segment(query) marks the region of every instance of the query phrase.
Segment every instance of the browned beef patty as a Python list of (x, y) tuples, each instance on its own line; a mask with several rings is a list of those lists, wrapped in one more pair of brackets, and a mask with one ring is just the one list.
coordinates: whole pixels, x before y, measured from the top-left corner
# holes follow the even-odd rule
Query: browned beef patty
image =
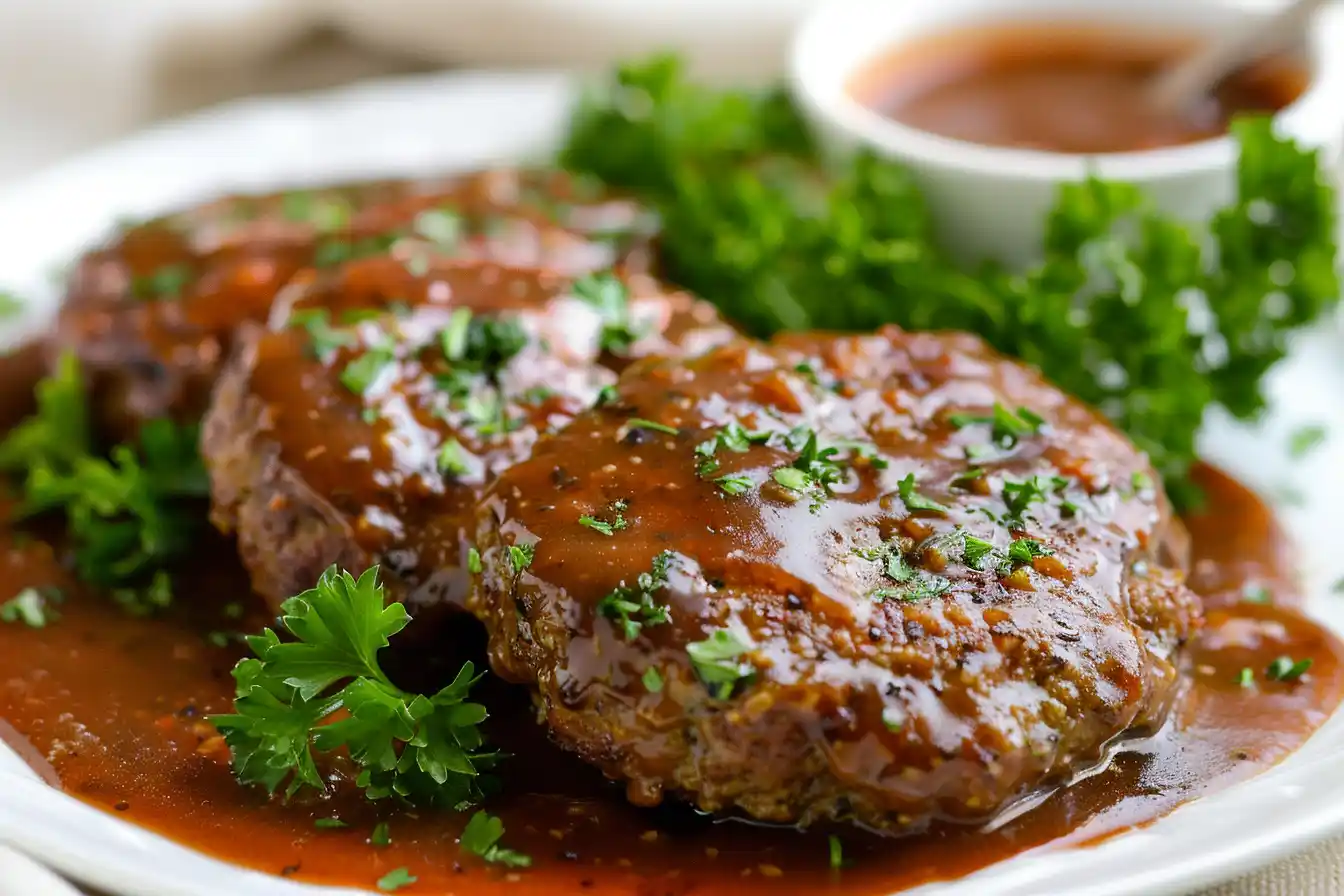
[(510, 268), (487, 262), (426, 262), (424, 269), (387, 256), (353, 261), (331, 271), (301, 275), (283, 294), (269, 328), (254, 328), (222, 376), (203, 431), (203, 453), (212, 481), (212, 519), (222, 531), (236, 533), (241, 556), (257, 591), (274, 605), (312, 585), (329, 563), (357, 570), (378, 563), (391, 593), (418, 608), (462, 601), (466, 585), (463, 534), (479, 491), (500, 471), (528, 454), (539, 433), (555, 429), (592, 404), (615, 379), (614, 369), (643, 354), (701, 348), (733, 336), (710, 307), (682, 293), (670, 292), (644, 276), (620, 280), (608, 274), (576, 280), (553, 272)]
[(707, 810), (794, 824), (837, 818), (897, 832), (937, 819), (981, 820), (1097, 764), (1116, 738), (1158, 728), (1180, 686), (1181, 649), (1200, 622), (1199, 609), (1178, 570), (1161, 565), (1177, 527), (1146, 459), (1096, 413), (971, 336), (886, 331), (870, 336), (797, 335), (767, 345), (737, 340), (691, 360), (648, 359), (622, 373), (615, 398), (537, 440), (528, 457), (500, 474), (478, 506), (475, 540), (482, 562), (468, 605), (489, 629), (491, 662), (498, 674), (533, 687), (553, 738), (625, 783), (633, 802), (653, 805), (672, 792)]
[(575, 273), (619, 265), (642, 270), (654, 222), (634, 205), (558, 173), (500, 170), (429, 181), (382, 182), (223, 199), (125, 229), (78, 262), (52, 343), (53, 352), (73, 351), (82, 362), (94, 391), (94, 402), (111, 436), (126, 437), (145, 420), (168, 415), (192, 423), (204, 413), (212, 388), (241, 324), (265, 320), (278, 289), (309, 265), (329, 267), (357, 257), (390, 253), (407, 260), (428, 254), (449, 258), (476, 259)]

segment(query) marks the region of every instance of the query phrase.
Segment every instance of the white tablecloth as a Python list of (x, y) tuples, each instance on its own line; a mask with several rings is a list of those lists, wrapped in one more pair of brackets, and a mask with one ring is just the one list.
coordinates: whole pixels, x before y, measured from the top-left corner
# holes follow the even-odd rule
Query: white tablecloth
[[(786, 34), (799, 13), (816, 0), (0, 0), (0, 186), (56, 159), (168, 116), (226, 99), (255, 93), (303, 90), (446, 65), (527, 65), (596, 67), (670, 44), (689, 54), (698, 70), (709, 77), (760, 78), (780, 70)], [(1337, 896), (1344, 893), (1344, 839), (1326, 844), (1202, 896)], [(72, 896), (74, 891), (46, 872), (0, 846), (0, 896)]]

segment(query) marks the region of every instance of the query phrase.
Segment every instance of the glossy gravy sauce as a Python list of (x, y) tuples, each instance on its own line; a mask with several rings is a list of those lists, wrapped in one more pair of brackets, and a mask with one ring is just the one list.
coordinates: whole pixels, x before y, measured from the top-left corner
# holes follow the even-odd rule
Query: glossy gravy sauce
[[(455, 844), (465, 816), (369, 803), (350, 787), (286, 804), (234, 783), (225, 746), (204, 717), (231, 705), (230, 669), (243, 652), (233, 633), (255, 631), (269, 622), (226, 542), (207, 535), (177, 589), (178, 605), (164, 618), (130, 619), (105, 597), (79, 589), (60, 566), (56, 545), (39, 531), (0, 525), (0, 592), (7, 596), (29, 586), (62, 588), (60, 618), (42, 629), (0, 624), (0, 734), (53, 783), (93, 806), (231, 862), (299, 880), (372, 888), (382, 875), (402, 866), (419, 880), (397, 892), (471, 895), (576, 893), (687, 896), (691, 894), (815, 893), (876, 894), (963, 875), (1025, 851), (1085, 845), (1160, 817), (1183, 802), (1246, 780), (1298, 748), (1344, 698), (1340, 642), (1299, 613), (1288, 545), (1266, 508), (1240, 485), (1208, 467), (1198, 473), (1208, 496), (1207, 511), (1189, 521), (1194, 540), (1193, 581), (1208, 602), (1208, 625), (1191, 652), (1192, 683), (1173, 721), (1157, 738), (1130, 745), (1104, 771), (1052, 795), (993, 831), (947, 825), (904, 839), (886, 839), (849, 828), (801, 832), (708, 818), (683, 807), (634, 808), (616, 785), (540, 737), (525, 693), (487, 679), (476, 694), (491, 709), (490, 736), (510, 757), (500, 770), (506, 792), (488, 805), (505, 822), (505, 845), (532, 855), (534, 867), (516, 872), (484, 865)], [(436, 655), (392, 658), (392, 674), (408, 687), (433, 687), (467, 658), (482, 659), (481, 634), (465, 620), (457, 637)], [(1314, 660), (1308, 675), (1295, 683), (1267, 682), (1263, 670), (1280, 655)], [(388, 821), (392, 845), (377, 848), (368, 841), (377, 822)], [(830, 833), (843, 844), (843, 868), (831, 867)], [(1242, 668), (1255, 670), (1254, 687), (1239, 684)], [(320, 829), (315, 821), (334, 817), (347, 826)]]
[(862, 103), (896, 122), (942, 136), (984, 145), (1081, 154), (1124, 152), (1192, 143), (1221, 136), (1238, 113), (1274, 113), (1295, 102), (1308, 87), (1309, 73), (1299, 62), (1285, 58), (1269, 59), (1235, 72), (1198, 106), (1174, 114), (1153, 108), (1145, 92), (1152, 78), (1197, 47), (1197, 39), (1082, 25), (1033, 23), (954, 30), (906, 45), (862, 67), (850, 82), (850, 93)]

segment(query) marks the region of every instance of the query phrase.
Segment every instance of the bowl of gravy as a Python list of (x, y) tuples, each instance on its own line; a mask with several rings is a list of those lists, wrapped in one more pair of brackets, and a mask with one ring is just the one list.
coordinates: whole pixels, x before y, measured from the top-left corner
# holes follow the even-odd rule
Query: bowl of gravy
[(1316, 18), (1301, 44), (1238, 69), (1192, 108), (1172, 111), (1155, 108), (1148, 91), (1154, 78), (1220, 30), (1265, 13), (1265, 4), (1224, 0), (940, 0), (936, 3), (880, 3), (869, 0), (834, 0), (817, 8), (799, 30), (793, 52), (793, 89), (830, 147), (839, 153), (865, 146), (906, 163), (920, 180), (947, 241), (968, 260), (992, 259), (1026, 265), (1038, 255), (1043, 221), (1061, 183), (1094, 176), (1144, 185), (1162, 209), (1192, 219), (1203, 218), (1230, 199), (1236, 152), (1228, 127), (1240, 115), (1272, 115), (1279, 129), (1336, 160), (1344, 139), (1344, 8), (1328, 8)]

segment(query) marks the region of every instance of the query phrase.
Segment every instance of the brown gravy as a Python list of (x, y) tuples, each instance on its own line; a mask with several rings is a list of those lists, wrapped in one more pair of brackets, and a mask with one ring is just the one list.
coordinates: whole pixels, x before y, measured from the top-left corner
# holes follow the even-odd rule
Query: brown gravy
[[(207, 537), (180, 586), (178, 607), (161, 619), (130, 619), (104, 597), (78, 588), (61, 567), (51, 541), (0, 523), (0, 595), (47, 584), (65, 590), (59, 620), (42, 629), (0, 624), (0, 732), (72, 795), (102, 810), (229, 861), (298, 880), (370, 888), (391, 869), (406, 867), (419, 881), (398, 892), (468, 896), (576, 893), (687, 896), (694, 894), (815, 893), (876, 894), (962, 875), (1026, 851), (1085, 845), (1160, 817), (1181, 803), (1252, 777), (1299, 747), (1344, 698), (1344, 645), (1298, 612), (1286, 540), (1263, 505), (1233, 480), (1207, 467), (1198, 473), (1209, 498), (1208, 511), (1193, 520), (1195, 583), (1209, 601), (1209, 625), (1193, 649), (1191, 687), (1176, 721), (1155, 738), (1122, 751), (1107, 770), (1062, 791), (992, 832), (948, 825), (902, 840), (883, 839), (851, 828), (805, 832), (708, 819), (680, 806), (638, 810), (596, 772), (539, 737), (525, 693), (488, 680), (477, 695), (493, 712), (491, 736), (511, 757), (500, 773), (507, 792), (488, 806), (506, 823), (506, 845), (533, 856), (533, 868), (510, 873), (460, 854), (455, 842), (465, 816), (370, 804), (350, 790), (286, 804), (235, 784), (222, 742), (203, 716), (228, 708), (232, 690), (229, 672), (242, 650), (219, 633), (256, 630), (269, 622), (226, 542)], [(459, 639), (436, 656), (416, 656), (405, 683), (427, 685), (481, 650), (479, 631), (465, 622)], [(1284, 654), (1315, 661), (1308, 675), (1297, 683), (1266, 682), (1263, 669)], [(367, 839), (379, 820), (389, 821), (392, 846), (376, 849)], [(1271, 603), (1249, 603), (1234, 598), (1250, 585), (1267, 588)], [(843, 843), (844, 868), (831, 868), (828, 833)], [(1237, 682), (1243, 666), (1256, 670), (1256, 686), (1245, 689)], [(336, 817), (349, 826), (319, 830), (314, 821)], [(241, 601), (242, 618), (227, 608)]]
[(896, 122), (945, 137), (983, 145), (1083, 154), (1124, 152), (1186, 144), (1221, 136), (1238, 113), (1275, 113), (1297, 100), (1308, 87), (1309, 74), (1300, 64), (1285, 58), (1266, 60), (1234, 73), (1202, 104), (1181, 114), (1164, 113), (1149, 106), (1144, 90), (1151, 78), (1195, 47), (1193, 38), (1162, 36), (1078, 24), (1034, 23), (955, 30), (913, 43), (865, 65), (851, 81), (850, 92), (860, 102)]

